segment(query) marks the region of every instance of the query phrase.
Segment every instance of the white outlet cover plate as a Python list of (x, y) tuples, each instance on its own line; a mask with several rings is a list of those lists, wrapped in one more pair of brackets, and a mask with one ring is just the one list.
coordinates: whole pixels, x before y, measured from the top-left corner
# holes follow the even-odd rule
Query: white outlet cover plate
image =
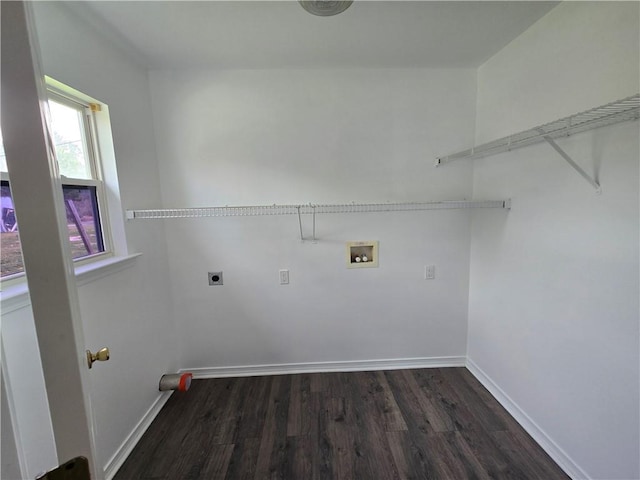
[(285, 269), (280, 269), (279, 272), (280, 284), (283, 285), (289, 284), (289, 270)]
[(435, 265), (426, 265), (425, 268), (425, 279), (428, 280), (435, 279)]

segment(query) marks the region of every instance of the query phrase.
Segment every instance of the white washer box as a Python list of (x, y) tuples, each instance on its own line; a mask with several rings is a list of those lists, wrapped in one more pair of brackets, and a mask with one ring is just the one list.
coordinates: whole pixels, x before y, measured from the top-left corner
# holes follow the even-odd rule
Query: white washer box
[(378, 267), (378, 241), (355, 241), (346, 243), (346, 258), (347, 268), (365, 268)]

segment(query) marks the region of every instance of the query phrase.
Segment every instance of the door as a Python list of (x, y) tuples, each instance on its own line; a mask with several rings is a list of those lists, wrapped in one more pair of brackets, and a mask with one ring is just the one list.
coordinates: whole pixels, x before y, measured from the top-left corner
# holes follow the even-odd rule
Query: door
[(88, 457), (92, 479), (104, 479), (103, 470), (95, 452), (94, 429), (88, 386), (88, 373), (83, 332), (72, 261), (67, 242), (66, 216), (63, 207), (62, 190), (47, 131), (46, 112), (47, 104), (29, 2), (0, 2), (1, 14), (1, 124), (15, 210), (20, 223), (20, 234), (24, 263), (31, 300), (59, 464), (77, 456)]

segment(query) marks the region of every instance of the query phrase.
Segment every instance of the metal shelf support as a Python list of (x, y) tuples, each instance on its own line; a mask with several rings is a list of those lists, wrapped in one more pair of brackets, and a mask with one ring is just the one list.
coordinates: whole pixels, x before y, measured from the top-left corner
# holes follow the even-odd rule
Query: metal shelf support
[(593, 178), (588, 174), (550, 137), (544, 134), (543, 139), (575, 170), (594, 188), (597, 194), (601, 194), (602, 190), (600, 184)]

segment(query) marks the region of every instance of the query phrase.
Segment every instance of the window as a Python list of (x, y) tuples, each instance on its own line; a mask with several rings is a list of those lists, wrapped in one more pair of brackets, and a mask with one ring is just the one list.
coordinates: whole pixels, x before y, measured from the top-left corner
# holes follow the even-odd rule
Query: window
[[(72, 256), (75, 261), (87, 261), (103, 255), (111, 250), (108, 224), (106, 212), (107, 206), (106, 195), (100, 159), (96, 119), (102, 108), (99, 104), (90, 102), (66, 91), (50, 88), (48, 92), (51, 121), (51, 128), (63, 193)], [(3, 280), (20, 275), (24, 272), (19, 235), (19, 225), (16, 218), (12, 200), (5, 155), (0, 135), (1, 214), (0, 229), (0, 275)]]

